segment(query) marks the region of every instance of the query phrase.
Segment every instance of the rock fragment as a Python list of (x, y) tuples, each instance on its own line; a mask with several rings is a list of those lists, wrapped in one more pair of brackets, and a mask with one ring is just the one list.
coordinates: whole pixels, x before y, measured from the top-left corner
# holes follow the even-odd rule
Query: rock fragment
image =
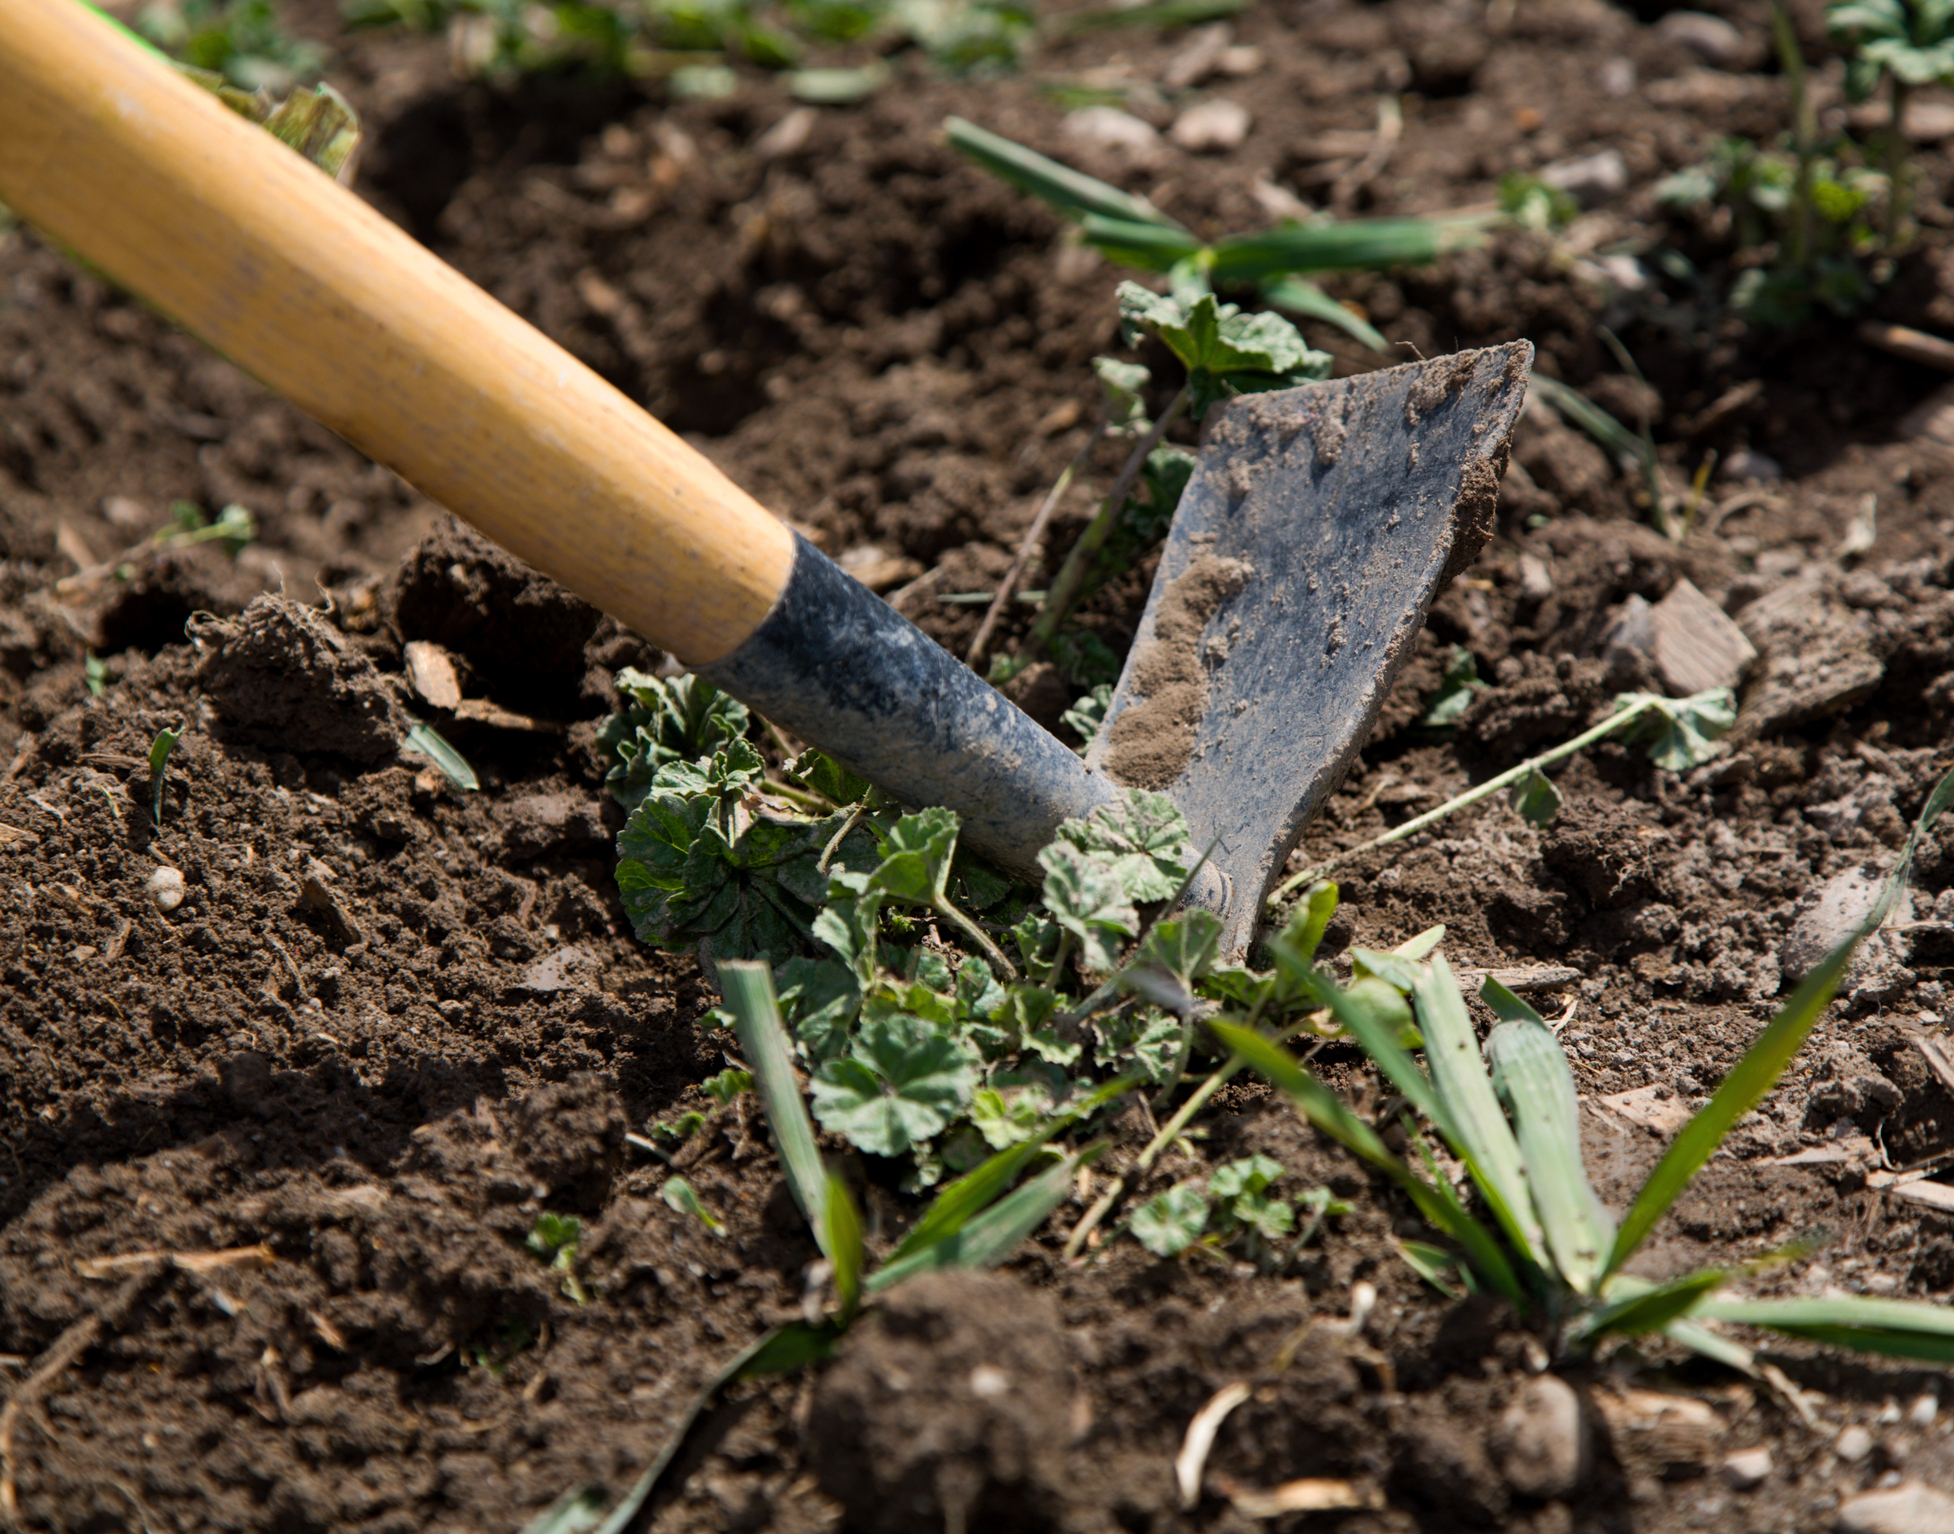
[(1650, 652), (1655, 673), (1671, 696), (1685, 697), (1716, 687), (1734, 688), (1757, 659), (1757, 649), (1733, 620), (1687, 579), (1679, 579), (1668, 595), (1650, 609)]
[(1170, 59), (1162, 73), (1161, 82), (1166, 89), (1176, 91), (1198, 86), (1219, 68), (1223, 57), (1233, 42), (1234, 33), (1231, 23), (1220, 21), (1193, 30), (1181, 50)]
[(1737, 617), (1737, 626), (1764, 657), (1754, 671), (1731, 741), (1736, 744), (1817, 720), (1861, 701), (1878, 687), (1885, 670), (1872, 645), (1870, 620), (1846, 606), (1835, 590), (1819, 577), (1793, 580), (1746, 606)]
[(1245, 142), (1252, 120), (1246, 108), (1227, 98), (1215, 98), (1194, 105), (1181, 113), (1170, 130), (1170, 138), (1179, 147), (1194, 153), (1216, 153), (1232, 151)]
[(1841, 1460), (1849, 1464), (1855, 1464), (1863, 1460), (1872, 1452), (1874, 1441), (1871, 1432), (1861, 1425), (1853, 1424), (1841, 1430), (1834, 1442), (1834, 1451)]
[(185, 882), (182, 873), (175, 868), (164, 865), (153, 870), (146, 882), (146, 891), (150, 899), (159, 911), (167, 914), (181, 905), (185, 897)]
[(1954, 1498), (1919, 1481), (1909, 1481), (1890, 1489), (1865, 1493), (1845, 1499), (1839, 1507), (1834, 1526), (1842, 1534), (1945, 1534), (1954, 1528)]
[(1549, 164), (1539, 171), (1539, 179), (1552, 187), (1565, 192), (1583, 204), (1591, 206), (1619, 196), (1627, 190), (1630, 180), (1627, 162), (1619, 150), (1608, 148), (1591, 154)]
[(1743, 33), (1734, 25), (1721, 17), (1697, 11), (1673, 11), (1661, 18), (1655, 29), (1659, 35), (1684, 47), (1705, 63), (1719, 69), (1729, 69), (1741, 64), (1749, 50)]
[(1119, 152), (1135, 159), (1150, 159), (1159, 149), (1159, 135), (1156, 129), (1142, 119), (1111, 106), (1091, 106), (1068, 113), (1064, 121), (1064, 129), (1068, 137), (1092, 147)]
[(1509, 1485), (1521, 1495), (1544, 1500), (1566, 1497), (1580, 1485), (1590, 1460), (1589, 1437), (1580, 1399), (1572, 1387), (1556, 1376), (1545, 1373), (1528, 1381), (1500, 1419), (1498, 1434), (1501, 1470)]
[(1759, 1447), (1734, 1452), (1725, 1456), (1722, 1469), (1725, 1482), (1734, 1490), (1743, 1491), (1751, 1490), (1762, 1484), (1770, 1475), (1774, 1466), (1773, 1459), (1768, 1447)]

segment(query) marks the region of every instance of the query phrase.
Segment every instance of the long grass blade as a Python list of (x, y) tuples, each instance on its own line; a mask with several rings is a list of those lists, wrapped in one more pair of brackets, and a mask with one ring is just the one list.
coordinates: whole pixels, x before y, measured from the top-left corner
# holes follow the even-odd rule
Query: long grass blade
[(1211, 247), (1215, 283), (1256, 282), (1287, 275), (1319, 271), (1428, 265), (1445, 251), (1480, 242), (1485, 220), (1455, 218), (1444, 220), (1414, 219), (1359, 220), (1318, 223), (1289, 222), (1271, 230), (1225, 238)]
[(1051, 24), (1061, 35), (1105, 30), (1142, 28), (1152, 31), (1161, 31), (1231, 16), (1245, 10), (1255, 0), (1156, 0), (1156, 3), (1129, 6), (1111, 5), (1069, 12), (1054, 18)]
[(1948, 773), (1933, 789), (1874, 905), (1858, 929), (1806, 976), (1794, 993), (1706, 1104), (1682, 1129), (1639, 1192), (1619, 1230), (1605, 1273), (1614, 1273), (1631, 1256), (1734, 1125), (1771, 1090), (1832, 999), (1858, 942), (1882, 925), (1903, 892), (1917, 848), (1954, 797), (1954, 772)]
[(1535, 1210), (1557, 1269), (1579, 1293), (1593, 1294), (1613, 1244), (1614, 1222), (1589, 1185), (1582, 1162), (1577, 1094), (1565, 1056), (1550, 1030), (1537, 1017), (1519, 1017), (1495, 1026), (1484, 1050), (1493, 1072), (1495, 1086), (1512, 1111), (1518, 1144)]
[(1886, 1355), (1942, 1363), (1954, 1363), (1954, 1309), (1941, 1305), (1855, 1296), (1780, 1300), (1710, 1299), (1697, 1306), (1690, 1316), (1752, 1326), (1827, 1344)]
[(1525, 1297), (1509, 1262), (1488, 1230), (1466, 1211), (1441, 1177), (1435, 1187), (1389, 1151), (1375, 1131), (1337, 1096), (1279, 1046), (1249, 1028), (1216, 1020), (1207, 1025), (1224, 1046), (1283, 1090), (1309, 1122), (1394, 1179), (1429, 1222), (1459, 1242), (1484, 1280), (1518, 1307)]
[(793, 1069), (791, 1047), (767, 965), (760, 961), (730, 960), (718, 964), (719, 981), (757, 1087), (790, 1189), (824, 1254), (832, 1260), (835, 1254), (827, 1249), (828, 1224), (826, 1214), (828, 1175), (817, 1149), (814, 1130)]
[(972, 1171), (943, 1188), (918, 1222), (889, 1255), (888, 1262), (895, 1263), (950, 1237), (1014, 1183), (1022, 1169), (1041, 1151), (1045, 1144), (1064, 1124), (1052, 1123), (1025, 1142), (993, 1155)]
[(833, 1279), (839, 1301), (838, 1325), (846, 1329), (859, 1310), (862, 1295), (865, 1254), (861, 1217), (846, 1181), (838, 1172), (830, 1169), (827, 1175), (824, 1216), (825, 1238), (821, 1243), (828, 1254), (833, 1268)]
[(1678, 1319), (1670, 1322), (1663, 1329), (1665, 1335), (1702, 1356), (1748, 1375), (1757, 1375), (1756, 1360), (1751, 1350), (1694, 1322)]
[(923, 1272), (952, 1268), (967, 1269), (989, 1267), (1003, 1261), (1069, 1197), (1078, 1169), (1093, 1162), (1106, 1148), (1104, 1141), (1067, 1157), (968, 1221), (951, 1236), (898, 1262), (887, 1263), (870, 1276), (866, 1288), (874, 1294)]
[(1005, 181), (1046, 202), (1075, 223), (1092, 215), (1135, 225), (1177, 230), (1180, 226), (1153, 207), (1152, 203), (1077, 171), (956, 115), (945, 120), (945, 132), (953, 147)]
[(1319, 1005), (1328, 1008), (1341, 1027), (1346, 1029), (1404, 1098), (1441, 1129), (1449, 1141), (1453, 1137), (1448, 1111), (1408, 1052), (1398, 1042), (1393, 1027), (1374, 1013), (1361, 996), (1353, 996), (1304, 962), (1284, 939), (1277, 937), (1270, 946), (1280, 972)]
[(1117, 263), (1147, 270), (1168, 271), (1181, 262), (1199, 256), (1204, 248), (1197, 239), (1180, 228), (1087, 214), (1081, 222), (1081, 237)]
[(1262, 288), (1262, 299), (1271, 306), (1337, 326), (1366, 347), (1381, 353), (1388, 351), (1389, 342), (1376, 328), (1313, 283), (1297, 276), (1286, 276), (1265, 283)]
[(1418, 975), (1413, 995), (1436, 1093), (1444, 1105), (1443, 1117), (1433, 1118), (1472, 1175), (1495, 1218), (1517, 1250), (1536, 1266), (1544, 1263), (1547, 1252), (1518, 1143), (1496, 1095), (1457, 981), (1442, 953), (1435, 953), (1428, 968)]
[(1590, 1341), (1611, 1333), (1633, 1336), (1661, 1331), (1690, 1311), (1708, 1294), (1731, 1278), (1729, 1270), (1711, 1269), (1691, 1273), (1661, 1284), (1652, 1285), (1605, 1304), (1583, 1317), (1573, 1330), (1578, 1339)]

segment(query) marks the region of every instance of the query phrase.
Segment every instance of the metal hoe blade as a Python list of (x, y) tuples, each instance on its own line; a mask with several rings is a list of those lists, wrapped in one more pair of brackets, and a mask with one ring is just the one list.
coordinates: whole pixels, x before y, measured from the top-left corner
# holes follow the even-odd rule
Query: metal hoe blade
[(1533, 347), (1519, 342), (1319, 385), (1234, 399), (1210, 418), (1198, 467), (1180, 503), (1135, 642), (1087, 764), (1120, 784), (1167, 792), (1187, 815), (1197, 848), (1213, 847), (1209, 870), (1191, 897), (1223, 917), (1223, 952), (1240, 954), (1252, 939), (1266, 894), (1315, 813), (1341, 780), (1373, 724), (1439, 587), (1473, 560), (1493, 527), (1498, 485), (1529, 376)]

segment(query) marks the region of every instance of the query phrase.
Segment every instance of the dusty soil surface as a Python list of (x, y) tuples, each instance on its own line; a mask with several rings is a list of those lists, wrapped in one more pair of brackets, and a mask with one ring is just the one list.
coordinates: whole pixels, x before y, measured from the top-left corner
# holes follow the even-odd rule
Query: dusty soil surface
[[(748, 1097), (717, 1109), (697, 1086), (725, 1063), (697, 965), (635, 944), (610, 879), (617, 826), (593, 743), (617, 667), (658, 662), (640, 641), (445, 522), (437, 508), (24, 230), (0, 235), (0, 1369), (0, 1491), (36, 1529), (514, 1529), (573, 1485), (623, 1489), (657, 1453), (697, 1386), (767, 1325), (799, 1314), (812, 1249)], [(1126, 33), (1051, 49), (1031, 77), (956, 84), (914, 74), (856, 108), (801, 111), (757, 75), (725, 103), (668, 104), (656, 86), (458, 83), (436, 40), (335, 37), (327, 5), (291, 13), (339, 49), (334, 76), (371, 125), (359, 186), (377, 205), (652, 409), (957, 650), (983, 609), (941, 598), (994, 585), (1042, 494), (1091, 427), (1090, 357), (1113, 344), (1112, 270), (1067, 244), (1053, 218), (958, 162), (934, 130), (954, 110), (1142, 191), (1197, 229), (1256, 227), (1288, 198), (1376, 214), (1486, 203), (1497, 176), (1612, 147), (1628, 176), (1575, 226), (1591, 251), (1657, 235), (1708, 260), (1649, 190), (1721, 133), (1779, 131), (1786, 91), (1766, 67), (1762, 5), (1730, 0), (1742, 47), (1714, 68), (1641, 15), (1584, 0), (1469, 7), (1270, 0), (1234, 24), (1253, 71), (1174, 91), (1157, 83), (1191, 38)], [(1799, 924), (1828, 880), (1887, 861), (1949, 756), (1954, 700), (1954, 463), (1897, 425), (1937, 377), (1859, 346), (1843, 321), (1775, 336), (1638, 319), (1544, 238), (1510, 232), (1428, 270), (1333, 281), (1394, 340), (1428, 353), (1528, 337), (1550, 370), (1653, 429), (1685, 475), (1707, 449), (1775, 458), (1782, 481), (1713, 484), (1687, 543), (1657, 537), (1598, 448), (1540, 413), (1523, 422), (1496, 539), (1445, 595), (1363, 761), (1297, 856), (1314, 862), (1579, 729), (1647, 663), (1608, 638), (1624, 605), (1690, 581), (1766, 646), (1735, 752), (1684, 777), (1603, 745), (1561, 773), (1562, 817), (1534, 831), (1498, 802), (1344, 868), (1335, 942), (1384, 946), (1443, 921), (1455, 965), (1549, 971), (1533, 998), (1566, 1026), (1603, 1196), (1624, 1203), (1675, 1121), (1735, 1061), (1794, 975)], [(1058, 1260), (1065, 1230), (1144, 1139), (1136, 1117), (1093, 1181), (999, 1277), (917, 1283), (869, 1318), (833, 1367), (730, 1392), (669, 1471), (644, 1525), (659, 1529), (1245, 1529), (1226, 1492), (1314, 1476), (1351, 1479), (1371, 1505), (1283, 1525), (1361, 1530), (1812, 1530), (1846, 1497), (1905, 1476), (1954, 1487), (1954, 1445), (1932, 1373), (1780, 1352), (1808, 1410), (1657, 1349), (1572, 1371), (1594, 1446), (1571, 1485), (1524, 1473), (1504, 1417), (1533, 1380), (1538, 1346), (1508, 1314), (1440, 1299), (1397, 1256), (1411, 1212), (1250, 1084), (1203, 1117), (1194, 1161), (1263, 1152), (1352, 1202), (1284, 1274), (1113, 1243), (1081, 1266)], [(1909, 924), (1867, 958), (1799, 1063), (1665, 1224), (1642, 1270), (1748, 1259), (1818, 1231), (1827, 1243), (1753, 1287), (1944, 1298), (1954, 1281), (1954, 1227), (1945, 1208), (1869, 1188), (1866, 1175), (1954, 1153), (1954, 1099), (1915, 1040), (1946, 1032), (1954, 854), (1925, 849)], [(1076, 140), (1037, 79), (1097, 70), (1159, 127), (1199, 93), (1239, 100), (1254, 126), (1233, 152), (1120, 154)], [(1942, 329), (1946, 157), (1923, 146), (1925, 239), (1879, 300), (1884, 318)], [(253, 512), (258, 542), (126, 555), (181, 501)], [(1200, 1500), (1182, 1509), (1171, 1464), (1192, 1414), (1231, 1380), (1255, 1387), (1220, 1433)], [(689, 1108), (712, 1112), (676, 1156), (723, 1235), (659, 1200), (667, 1168), (626, 1138)], [(1412, 727), (1454, 643), (1491, 683), (1449, 743)], [(394, 745), (409, 710), (439, 723), (482, 779), (466, 796)], [(446, 645), (472, 709), (433, 711), (405, 686), (405, 645)], [(542, 1212), (579, 1215), (581, 1302), (524, 1244)], [(1152, 575), (1144, 563), (1098, 596), (1084, 621), (1123, 651)], [(1721, 1473), (1726, 1453), (1766, 1446), (1773, 1468), (1746, 1490)], [(1383, 93), (1403, 100), (1403, 137), (1387, 155), (1369, 142)], [(1623, 375), (1596, 331), (1619, 324), (1654, 392)], [(1025, 702), (1052, 720), (1077, 690), (1048, 674)], [(1082, 488), (1055, 524), (1054, 564), (1092, 506)], [(909, 1205), (869, 1182), (876, 1231), (897, 1228)], [(157, 785), (147, 755), (163, 726), (185, 730)], [(1315, 325), (1345, 372), (1377, 361)], [(1362, 1328), (1345, 1325), (1359, 1280), (1379, 1294)], [(1373, 1091), (1354, 1058), (1329, 1055), (1354, 1092)], [(1144, 1192), (1194, 1170), (1170, 1156)]]

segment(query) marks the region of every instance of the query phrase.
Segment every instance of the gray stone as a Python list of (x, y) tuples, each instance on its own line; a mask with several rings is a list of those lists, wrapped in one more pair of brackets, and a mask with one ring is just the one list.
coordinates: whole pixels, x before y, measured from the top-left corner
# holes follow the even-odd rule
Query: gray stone
[(1161, 84), (1169, 90), (1180, 91), (1199, 85), (1219, 68), (1223, 56), (1233, 43), (1234, 31), (1230, 23), (1221, 21), (1192, 30), (1184, 47), (1169, 60), (1162, 73)]
[(1591, 154), (1550, 164), (1539, 171), (1539, 179), (1548, 185), (1569, 194), (1584, 204), (1591, 205), (1619, 196), (1628, 188), (1630, 178), (1626, 160), (1618, 149), (1608, 148)]
[(1662, 17), (1655, 27), (1659, 35), (1686, 48), (1705, 63), (1720, 69), (1728, 69), (1740, 63), (1749, 51), (1744, 35), (1736, 26), (1720, 17), (1696, 11), (1674, 11)]
[(1919, 1481), (1910, 1481), (1892, 1489), (1866, 1493), (1845, 1499), (1838, 1511), (1834, 1525), (1841, 1534), (1950, 1534), (1954, 1529), (1954, 1498)]
[(1715, 687), (1734, 688), (1757, 658), (1756, 649), (1735, 622), (1687, 579), (1679, 579), (1668, 595), (1650, 610), (1653, 666), (1670, 695), (1683, 698)]
[(1760, 1447), (1734, 1452), (1726, 1456), (1723, 1462), (1723, 1473), (1726, 1483), (1734, 1490), (1747, 1491), (1755, 1488), (1768, 1478), (1773, 1468), (1773, 1460), (1768, 1447)]
[(523, 974), (521, 988), (540, 994), (551, 994), (572, 989), (588, 989), (594, 986), (599, 972), (598, 960), (590, 952), (576, 945), (566, 945), (550, 952), (530, 965)]
[(1834, 1450), (1840, 1459), (1848, 1463), (1856, 1463), (1866, 1458), (1871, 1453), (1874, 1446), (1873, 1436), (1865, 1427), (1855, 1424), (1845, 1427), (1835, 1439)]
[(1150, 124), (1131, 114), (1109, 106), (1091, 106), (1068, 113), (1064, 121), (1064, 130), (1069, 138), (1094, 147), (1120, 152), (1134, 158), (1151, 158), (1159, 149), (1159, 134)]
[(1584, 1478), (1590, 1461), (1589, 1435), (1580, 1399), (1572, 1387), (1554, 1375), (1544, 1374), (1528, 1381), (1500, 1419), (1498, 1430), (1500, 1468), (1509, 1485), (1523, 1496), (1541, 1499), (1563, 1498), (1573, 1492)]
[(1224, 98), (1214, 98), (1199, 103), (1182, 112), (1172, 126), (1169, 136), (1178, 147), (1195, 153), (1227, 152), (1239, 147), (1245, 140), (1252, 122), (1249, 112), (1237, 102)]

